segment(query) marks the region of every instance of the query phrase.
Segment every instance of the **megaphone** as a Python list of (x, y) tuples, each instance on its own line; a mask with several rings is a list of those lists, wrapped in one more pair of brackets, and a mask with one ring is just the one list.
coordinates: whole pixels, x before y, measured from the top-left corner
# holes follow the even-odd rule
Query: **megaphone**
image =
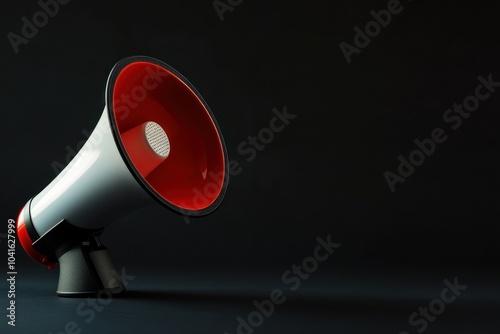
[(124, 292), (124, 284), (115, 268), (108, 250), (100, 243), (99, 236), (111, 222), (133, 210), (156, 203), (183, 215), (194, 216), (206, 215), (218, 207), (224, 196), (228, 182), (228, 164), (227, 153), (220, 129), (208, 105), (191, 83), (172, 67), (158, 60), (143, 56), (136, 56), (121, 60), (111, 70), (106, 86), (104, 110), (96, 127), (80, 151), (59, 175), (44, 189), (30, 200), (21, 210), (17, 220), (17, 233), (22, 247), (33, 259), (51, 268), (60, 267), (57, 295), (67, 297), (93, 295), (103, 291), (113, 294)]

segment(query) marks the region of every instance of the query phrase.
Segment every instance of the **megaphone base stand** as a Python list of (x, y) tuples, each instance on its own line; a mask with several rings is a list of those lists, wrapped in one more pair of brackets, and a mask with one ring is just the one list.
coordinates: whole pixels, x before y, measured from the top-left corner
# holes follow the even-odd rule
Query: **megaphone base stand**
[(98, 242), (96, 236), (91, 235), (90, 240), (80, 241), (71, 245), (64, 245), (64, 252), (59, 252), (58, 260), (60, 269), (57, 295), (63, 297), (76, 297), (95, 296), (99, 297), (119, 294), (126, 291), (120, 275), (115, 268), (108, 250)]

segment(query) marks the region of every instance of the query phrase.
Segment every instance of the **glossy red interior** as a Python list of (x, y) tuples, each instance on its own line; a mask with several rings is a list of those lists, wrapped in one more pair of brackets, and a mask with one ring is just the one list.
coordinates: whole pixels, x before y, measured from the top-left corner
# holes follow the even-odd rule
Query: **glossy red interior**
[[(147, 62), (136, 62), (127, 66), (121, 71), (116, 80), (113, 93), (113, 112), (120, 135), (139, 124), (149, 121), (157, 122), (165, 131), (169, 139), (171, 149), (168, 158), (147, 176), (141, 175), (146, 181), (163, 199), (176, 206), (186, 210), (203, 210), (216, 200), (222, 189), (225, 169), (225, 164), (222, 143), (216, 127), (208, 111), (194, 92), (178, 77), (163, 67)], [(141, 157), (134, 157), (133, 165), (145, 162), (136, 160)], [(133, 148), (122, 141), (126, 151)]]

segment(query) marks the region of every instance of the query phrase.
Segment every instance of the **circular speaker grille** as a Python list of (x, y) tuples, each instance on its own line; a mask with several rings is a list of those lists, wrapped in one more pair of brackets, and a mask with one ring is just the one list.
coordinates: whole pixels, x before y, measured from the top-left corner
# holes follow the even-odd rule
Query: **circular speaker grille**
[(167, 136), (165, 132), (161, 126), (154, 122), (148, 122), (145, 127), (145, 132), (146, 138), (148, 143), (155, 153), (163, 157), (168, 157), (170, 150), (170, 143)]

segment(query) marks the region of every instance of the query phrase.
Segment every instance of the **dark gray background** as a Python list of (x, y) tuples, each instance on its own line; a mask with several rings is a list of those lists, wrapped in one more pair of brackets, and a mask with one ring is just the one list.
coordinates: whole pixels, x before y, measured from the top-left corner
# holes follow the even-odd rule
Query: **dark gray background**
[[(82, 328), (83, 332), (112, 332), (234, 333), (236, 317), (253, 311), (251, 302), (281, 284), (281, 273), (311, 254), (318, 236), (333, 238), (342, 248), (313, 275), (296, 295), (254, 333), (398, 333), (409, 328), (408, 315), (438, 296), (444, 279), (457, 276), (469, 284), (468, 293), (428, 327), (427, 333), (495, 333), (494, 314), (500, 309), (498, 288), (500, 248), (498, 238), (499, 149), (500, 91), (495, 93), (454, 132), (442, 121), (443, 112), (474, 92), (479, 74), (500, 81), (497, 4), (460, 1), (401, 1), (404, 10), (348, 64), (339, 47), (340, 42), (353, 43), (354, 28), (373, 20), (369, 11), (386, 9), (387, 1), (242, 2), (220, 22), (211, 2), (149, 1), (71, 1), (16, 54), (6, 37), (9, 32), (20, 33), (23, 16), (30, 17), (40, 9), (35, 1), (2, 5), (0, 31), (5, 36), (0, 44), (3, 165), (3, 218), (15, 218), (20, 208), (56, 176), (50, 164), (55, 161), (66, 164), (66, 146), (74, 148), (93, 129), (104, 107), (104, 91), (108, 72), (120, 58), (138, 54), (156, 57), (180, 71), (195, 85), (211, 107), (222, 129), (230, 158), (242, 163), (243, 172), (231, 180), (224, 202), (214, 214), (185, 223), (182, 217), (159, 207), (146, 208), (117, 221), (102, 236), (118, 265), (134, 276), (131, 298), (114, 301), (91, 323)], [(58, 270), (49, 272), (18, 250), (19, 331), (38, 332), (60, 331), (69, 320), (82, 321), (74, 312), (79, 302), (54, 298)], [(399, 154), (406, 156), (415, 149), (414, 140), (427, 138), (439, 126), (450, 136), (393, 194), (382, 176), (387, 169), (396, 172)], [(238, 144), (268, 125), (274, 107), (299, 115), (250, 163), (237, 151)]]

